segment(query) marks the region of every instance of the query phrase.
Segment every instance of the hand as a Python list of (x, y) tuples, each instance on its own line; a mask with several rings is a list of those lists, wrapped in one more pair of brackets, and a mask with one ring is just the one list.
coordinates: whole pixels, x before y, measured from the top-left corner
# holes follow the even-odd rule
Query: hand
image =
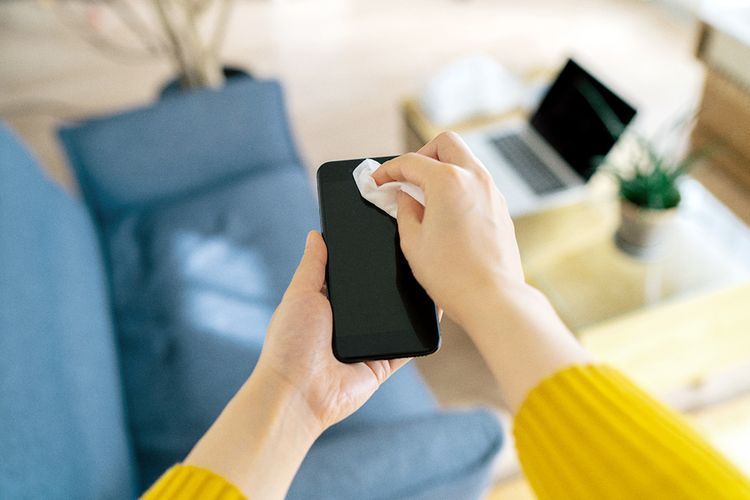
[(332, 316), (330, 303), (322, 290), (324, 285), (327, 250), (321, 235), (312, 231), (308, 236), (303, 258), (279, 306), (274, 314), (267, 332), (265, 344), (256, 370), (263, 373), (272, 373), (287, 382), (303, 397), (322, 430), (350, 415), (364, 404), (385, 380), (408, 361), (407, 359), (375, 361), (347, 364), (339, 362), (332, 354)]
[(430, 295), (448, 314), (461, 323), (461, 318), (470, 315), (472, 306), (485, 297), (487, 292), (525, 284), (512, 222), (505, 201), (486, 169), (467, 147), (457, 134), (448, 132), (440, 135), (417, 152), (404, 155), (384, 163), (373, 175), (378, 184), (393, 181), (408, 181), (421, 187), (425, 191), (426, 207), (422, 206), (411, 197), (403, 193), (399, 194), (398, 223), (402, 249), (416, 277)]
[(249, 498), (260, 500), (283, 499), (298, 468), (311, 445), (327, 427), (341, 420), (361, 407), (387, 378), (406, 363), (407, 359), (344, 364), (335, 359), (332, 352), (332, 316), (330, 304), (323, 292), (327, 251), (320, 233), (310, 232), (302, 260), (280, 304), (273, 315), (258, 364), (250, 377), (187, 457), (183, 463), (209, 469), (221, 475), (237, 487)]
[(545, 377), (571, 364), (588, 362), (590, 358), (567, 329), (544, 296), (525, 282), (513, 226), (505, 201), (486, 169), (455, 133), (443, 133), (416, 153), (410, 153), (384, 163), (373, 175), (378, 184), (393, 181), (407, 181), (420, 186), (425, 194), (425, 208), (404, 192), (399, 196), (398, 225), (402, 249), (415, 276), (432, 298), (470, 335), (498, 382), (503, 400), (513, 412), (519, 408), (529, 390)]

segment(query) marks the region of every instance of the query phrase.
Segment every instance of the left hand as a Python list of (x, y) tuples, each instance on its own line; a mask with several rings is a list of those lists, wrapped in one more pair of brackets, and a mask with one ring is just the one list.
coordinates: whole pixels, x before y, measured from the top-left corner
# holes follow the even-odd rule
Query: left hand
[(285, 382), (298, 392), (306, 402), (322, 431), (353, 413), (362, 406), (388, 377), (406, 363), (409, 359), (369, 361), (351, 364), (340, 363), (334, 356), (332, 350), (332, 314), (330, 304), (323, 290), (327, 257), (327, 249), (321, 234), (312, 231), (308, 236), (303, 256), (296, 272), (281, 302), (271, 320), (262, 352), (256, 371), (270, 378)]
[(348, 416), (362, 406), (388, 377), (406, 363), (407, 359), (349, 364), (344, 364), (335, 359), (332, 350), (332, 314), (330, 304), (323, 292), (327, 250), (320, 233), (311, 232), (308, 236), (304, 254), (297, 270), (280, 304), (273, 315), (259, 361), (251, 376), (227, 405), (222, 413), (185, 459), (184, 464), (198, 466), (215, 472), (237, 487), (249, 498), (260, 500), (284, 498), (300, 464), (312, 444), (326, 428)]

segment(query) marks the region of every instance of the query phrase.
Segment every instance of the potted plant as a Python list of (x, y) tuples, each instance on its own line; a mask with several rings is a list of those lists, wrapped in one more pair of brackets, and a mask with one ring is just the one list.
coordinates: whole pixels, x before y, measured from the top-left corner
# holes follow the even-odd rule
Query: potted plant
[(238, 68), (221, 66), (219, 56), (233, 5), (233, 0), (150, 0), (144, 4), (133, 0), (110, 0), (98, 2), (82, 2), (78, 0), (61, 0), (52, 4), (68, 23), (73, 22), (84, 34), (85, 40), (104, 52), (130, 58), (141, 56), (167, 58), (175, 69), (176, 77), (167, 83), (160, 92), (160, 96), (170, 95), (185, 90), (208, 87), (217, 88), (222, 86), (226, 78), (250, 75)]
[(620, 201), (620, 223), (615, 235), (615, 241), (618, 247), (626, 253), (639, 258), (648, 258), (657, 257), (663, 254), (669, 237), (671, 224), (681, 200), (679, 181), (703, 154), (698, 152), (679, 159), (669, 154), (660, 153), (652, 142), (638, 136), (635, 150), (631, 154), (628, 164), (607, 169), (616, 179)]
[[(683, 133), (694, 120), (695, 113), (690, 113), (684, 118), (679, 120), (655, 141), (648, 140), (636, 133), (631, 134), (634, 140), (625, 164), (616, 165), (600, 156), (593, 161), (593, 167), (611, 173), (617, 183), (620, 202), (620, 223), (615, 235), (616, 245), (627, 254), (640, 258), (654, 258), (662, 255), (666, 248), (673, 219), (681, 200), (679, 184), (681, 178), (704, 155), (704, 151), (696, 151), (684, 157), (679, 154), (681, 142), (687, 135)], [(587, 82), (578, 84), (578, 90), (593, 108), (612, 136), (616, 140), (624, 134), (626, 126), (599, 92)]]

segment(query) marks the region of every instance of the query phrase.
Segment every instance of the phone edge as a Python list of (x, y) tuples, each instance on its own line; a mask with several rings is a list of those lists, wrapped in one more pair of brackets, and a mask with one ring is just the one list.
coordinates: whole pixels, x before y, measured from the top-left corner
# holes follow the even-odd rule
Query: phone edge
[[(434, 348), (423, 351), (410, 352), (394, 354), (390, 354), (381, 356), (349, 357), (343, 356), (338, 350), (336, 344), (335, 325), (335, 321), (332, 313), (332, 330), (331, 347), (335, 358), (342, 363), (350, 364), (367, 361), (387, 360), (428, 356), (439, 351), (442, 346), (442, 331), (438, 314), (437, 305), (433, 300), (437, 338), (437, 342)], [(316, 189), (318, 196), (319, 219), (321, 231), (321, 235), (325, 241), (325, 220), (323, 214), (323, 206), (320, 185), (321, 187), (321, 171), (328, 165), (339, 163), (353, 161), (351, 160), (335, 160), (322, 163), (316, 171)], [(328, 288), (329, 276), (329, 271), (328, 258), (326, 258), (325, 274), (326, 292), (326, 297), (331, 304), (330, 292)], [(387, 156), (372, 158), (380, 163), (385, 162), (397, 156)], [(356, 160), (363, 161), (365, 158)], [(328, 253), (327, 246), (325, 251)]]

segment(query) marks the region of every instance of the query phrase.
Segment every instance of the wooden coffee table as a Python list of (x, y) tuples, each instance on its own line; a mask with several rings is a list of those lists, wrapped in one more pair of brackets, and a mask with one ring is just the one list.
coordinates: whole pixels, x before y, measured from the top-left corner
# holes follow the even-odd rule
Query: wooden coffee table
[[(750, 474), (750, 443), (750, 230), (740, 221), (749, 202), (731, 186), (722, 183), (719, 176), (698, 174), (718, 197), (728, 193), (734, 196), (733, 208), (743, 213), (733, 213), (701, 184), (691, 178), (683, 187), (685, 195), (670, 253), (662, 261), (644, 262), (629, 257), (616, 248), (612, 238), (618, 222), (618, 205), (612, 190), (599, 185), (581, 202), (515, 218), (514, 223), (527, 279), (547, 295), (560, 315), (587, 348), (603, 361), (617, 367), (646, 389), (693, 420), (702, 432)], [(490, 373), (467, 335), (447, 317), (443, 325), (443, 347), (439, 353), (416, 362), (440, 402), (448, 406), (486, 405), (494, 407), (510, 429), (511, 419), (502, 409), (498, 391)], [(531, 498), (516, 463), (511, 440), (507, 443), (498, 476), (502, 478), (491, 497)], [(441, 131), (424, 118), (413, 100), (405, 102), (402, 109), (407, 149), (413, 150)], [(488, 120), (506, 119), (508, 115), (456, 126), (458, 131), (488, 124)], [(522, 116), (520, 109), (510, 116)]]

